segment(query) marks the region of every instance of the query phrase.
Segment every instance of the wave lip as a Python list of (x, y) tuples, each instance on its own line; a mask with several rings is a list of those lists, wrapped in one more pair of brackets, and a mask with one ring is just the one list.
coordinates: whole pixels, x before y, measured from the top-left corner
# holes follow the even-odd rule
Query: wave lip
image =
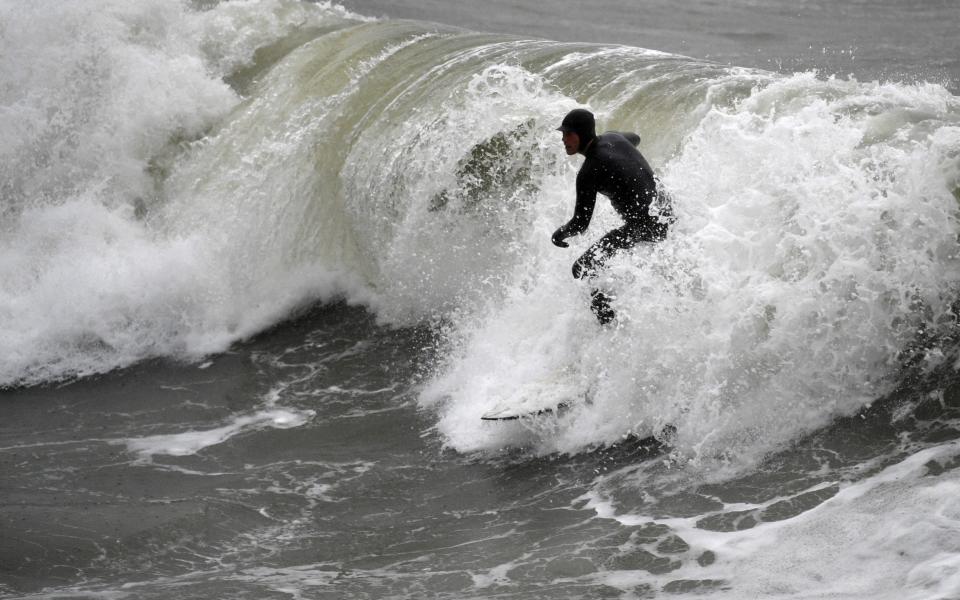
[(0, 55), (0, 78), (9, 84), (0, 91), (0, 276), (0, 387), (29, 385), (98, 373), (154, 356), (193, 357), (225, 349), (232, 342), (272, 324), (309, 298), (322, 297), (331, 287), (331, 269), (298, 266), (278, 275), (273, 291), (252, 290), (240, 295), (214, 239), (197, 226), (177, 229), (161, 216), (169, 201), (165, 183), (182, 155), (198, 145), (242, 100), (223, 80), (263, 58), (256, 51), (304, 31), (324, 31), (354, 23), (346, 12), (333, 6), (276, 0), (220, 4), (206, 11), (190, 10), (185, 4), (151, 1), (131, 4), (109, 0), (83, 0), (59, 6), (35, 5), (3, 9), (5, 26)]

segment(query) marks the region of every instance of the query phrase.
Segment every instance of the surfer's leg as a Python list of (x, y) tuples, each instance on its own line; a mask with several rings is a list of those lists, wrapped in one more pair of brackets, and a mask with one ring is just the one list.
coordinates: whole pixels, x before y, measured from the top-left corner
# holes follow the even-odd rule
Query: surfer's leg
[[(591, 246), (573, 265), (573, 276), (578, 279), (591, 279), (595, 278), (599, 270), (610, 256), (621, 250), (625, 250), (633, 247), (640, 242), (654, 242), (662, 240), (666, 232), (666, 225), (651, 227), (646, 224), (629, 223), (609, 232)], [(595, 287), (591, 293), (591, 309), (602, 326), (611, 322), (616, 316), (610, 304), (614, 297)]]
[[(618, 250), (633, 246), (632, 234), (625, 226), (609, 232), (591, 246), (573, 265), (573, 276), (578, 279), (593, 279), (608, 258)], [(591, 292), (591, 309), (602, 326), (611, 322), (615, 317), (615, 313), (610, 305), (612, 298), (609, 294), (595, 287)]]
[(626, 225), (609, 232), (592, 245), (577, 260), (573, 265), (573, 276), (577, 279), (590, 279), (594, 278), (607, 259), (618, 250), (625, 249), (633, 246), (636, 242), (634, 231)]

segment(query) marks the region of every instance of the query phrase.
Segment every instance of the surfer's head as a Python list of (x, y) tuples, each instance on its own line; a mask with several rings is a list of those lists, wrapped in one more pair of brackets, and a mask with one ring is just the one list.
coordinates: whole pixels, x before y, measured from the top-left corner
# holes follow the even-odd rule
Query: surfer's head
[(563, 132), (563, 142), (568, 156), (579, 152), (583, 152), (596, 136), (594, 115), (590, 111), (583, 109), (573, 109), (565, 116), (558, 130)]

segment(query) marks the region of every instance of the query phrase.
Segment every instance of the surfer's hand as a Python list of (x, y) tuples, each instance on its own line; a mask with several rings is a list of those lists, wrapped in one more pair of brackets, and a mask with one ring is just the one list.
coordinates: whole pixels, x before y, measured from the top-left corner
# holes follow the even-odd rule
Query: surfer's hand
[(553, 244), (564, 249), (570, 245), (564, 241), (565, 237), (562, 226), (556, 230), (553, 234), (551, 240)]

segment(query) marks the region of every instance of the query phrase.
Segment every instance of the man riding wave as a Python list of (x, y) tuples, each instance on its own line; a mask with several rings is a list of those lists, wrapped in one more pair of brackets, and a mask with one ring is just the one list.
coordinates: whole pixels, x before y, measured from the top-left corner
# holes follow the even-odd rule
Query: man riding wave
[[(661, 201), (656, 204), (660, 214), (650, 214), (650, 206), (659, 196), (657, 183), (651, 168), (636, 147), (641, 138), (635, 133), (606, 132), (598, 136), (595, 132), (594, 114), (584, 109), (574, 109), (567, 114), (558, 130), (563, 132), (563, 142), (568, 156), (578, 153), (586, 157), (576, 180), (576, 202), (573, 218), (554, 232), (552, 242), (559, 247), (569, 247), (564, 239), (583, 233), (589, 226), (598, 193), (608, 197), (611, 204), (624, 221), (624, 225), (607, 233), (590, 247), (573, 265), (573, 276), (578, 279), (592, 279), (606, 260), (617, 251), (628, 249), (642, 242), (653, 243), (662, 241), (666, 236), (670, 219), (669, 204)], [(610, 306), (610, 297), (599, 289), (593, 289), (591, 308), (601, 324), (608, 324), (616, 316)]]

